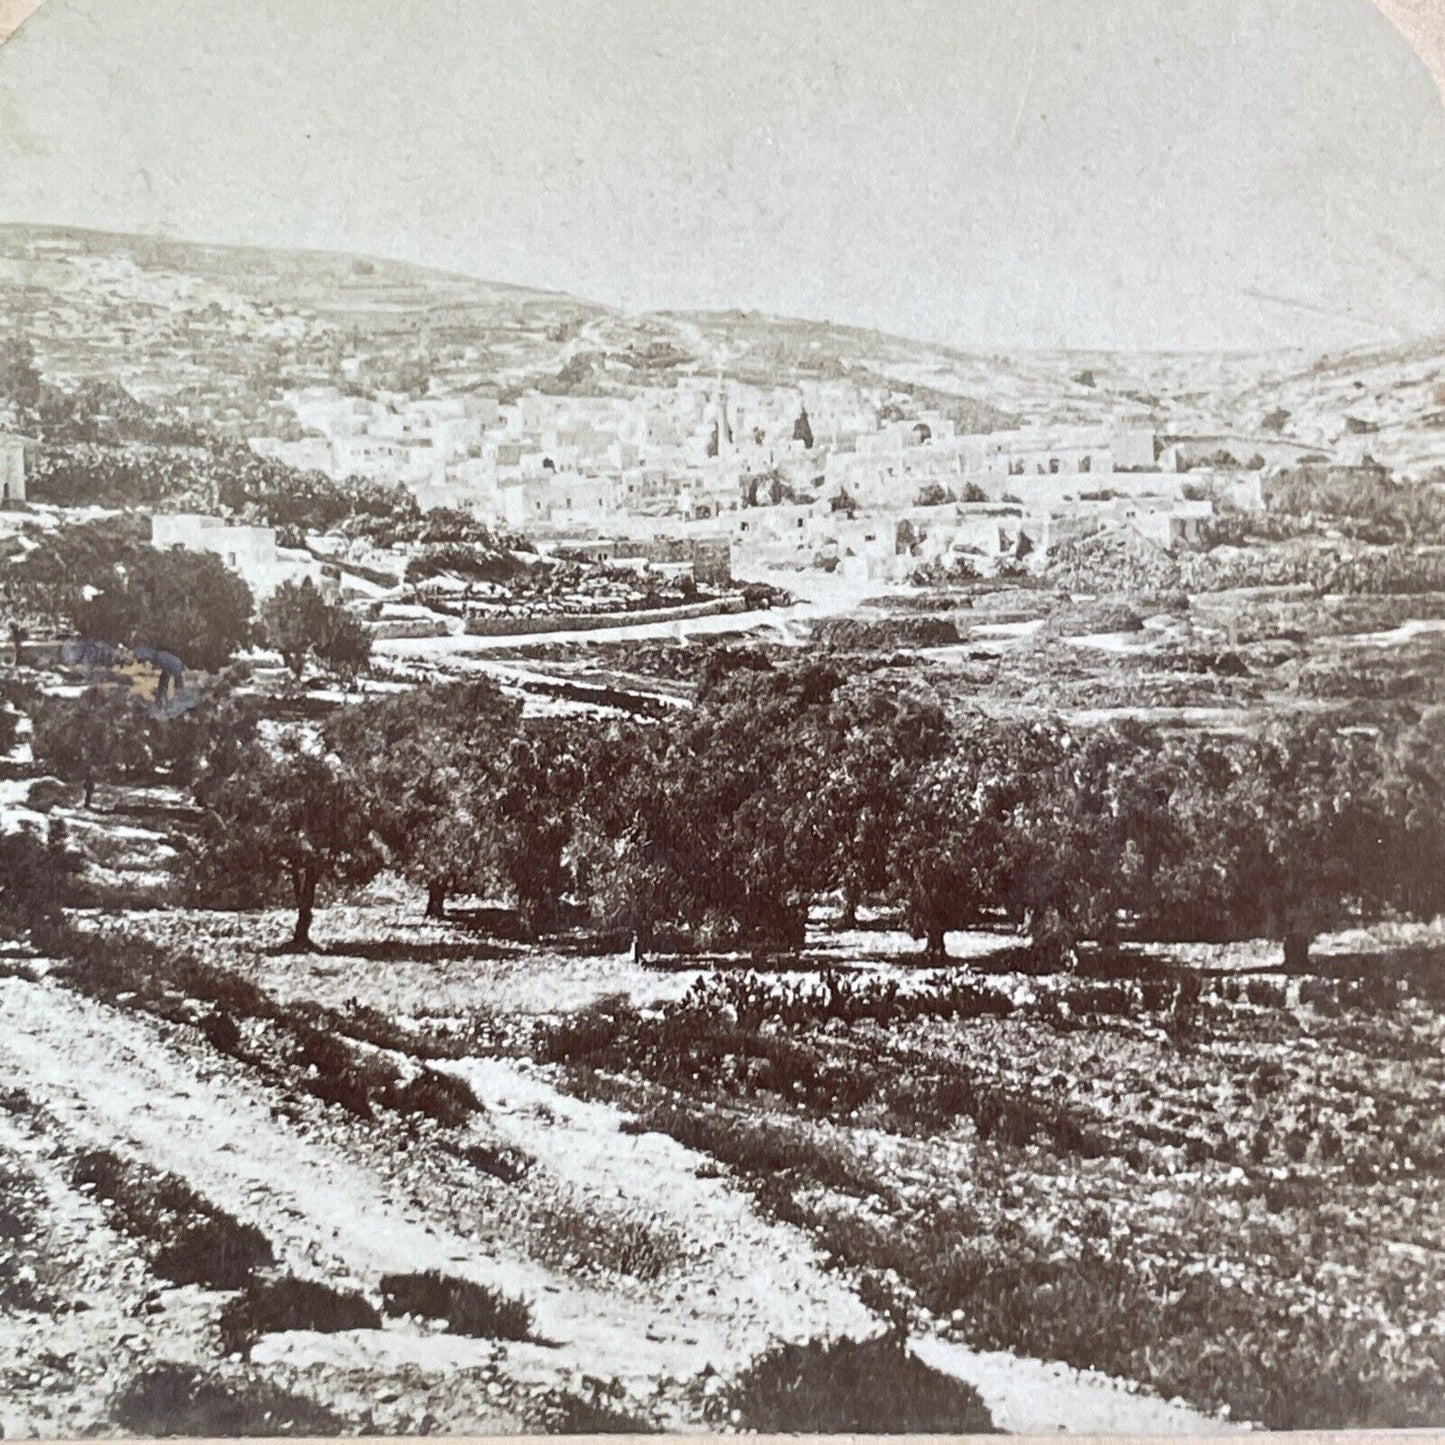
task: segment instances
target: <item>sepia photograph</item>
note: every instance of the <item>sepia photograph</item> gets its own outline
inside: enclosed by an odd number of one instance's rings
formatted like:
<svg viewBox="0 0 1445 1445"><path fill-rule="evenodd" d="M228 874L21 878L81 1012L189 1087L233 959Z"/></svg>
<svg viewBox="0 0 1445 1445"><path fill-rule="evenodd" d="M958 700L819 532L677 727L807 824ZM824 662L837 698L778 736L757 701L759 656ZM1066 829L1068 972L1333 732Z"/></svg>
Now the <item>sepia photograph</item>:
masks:
<svg viewBox="0 0 1445 1445"><path fill-rule="evenodd" d="M0 1438L861 1434L1163 1436L1445 1428L1445 0L0 0Z"/></svg>

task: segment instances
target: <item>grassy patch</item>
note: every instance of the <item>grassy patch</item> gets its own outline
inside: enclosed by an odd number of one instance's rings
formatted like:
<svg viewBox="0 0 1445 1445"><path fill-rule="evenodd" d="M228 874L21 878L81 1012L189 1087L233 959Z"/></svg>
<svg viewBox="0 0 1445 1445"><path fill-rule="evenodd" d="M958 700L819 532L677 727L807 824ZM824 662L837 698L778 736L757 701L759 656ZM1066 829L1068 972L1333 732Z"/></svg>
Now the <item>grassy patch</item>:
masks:
<svg viewBox="0 0 1445 1445"><path fill-rule="evenodd" d="M526 1302L476 1282L432 1272L386 1275L380 1283L387 1315L391 1316L408 1315L445 1321L451 1333L483 1338L524 1341L532 1338L531 1310Z"/></svg>
<svg viewBox="0 0 1445 1445"><path fill-rule="evenodd" d="M689 1149L705 1154L750 1178L767 1179L796 1173L823 1187L848 1193L877 1195L887 1192L877 1174L859 1165L849 1150L832 1145L802 1127L777 1124L716 1109L690 1109L667 1103L649 1107L623 1125L624 1133L656 1132L665 1134Z"/></svg>
<svg viewBox="0 0 1445 1445"><path fill-rule="evenodd" d="M528 1236L532 1247L541 1259L565 1269L592 1269L646 1281L657 1279L681 1263L684 1251L679 1234L660 1220L636 1211L599 1211L593 1204L549 1202L533 1211Z"/></svg>
<svg viewBox="0 0 1445 1445"><path fill-rule="evenodd" d="M112 1419L121 1428L143 1436L173 1435L187 1437L332 1436L349 1429L345 1421L318 1403L250 1375L228 1381L212 1378L191 1367L174 1364L159 1364L137 1374L112 1400Z"/></svg>
<svg viewBox="0 0 1445 1445"><path fill-rule="evenodd" d="M297 1330L332 1333L381 1327L381 1316L374 1306L357 1293L337 1290L323 1283L287 1277L273 1282L254 1283L224 1307L219 1320L223 1349L227 1354L248 1352L251 1345L262 1335Z"/></svg>
<svg viewBox="0 0 1445 1445"><path fill-rule="evenodd" d="M179 1284L200 1284L213 1289L235 1289L249 1284L254 1270L273 1263L273 1252L263 1233L203 1199L185 1181L101 1149L82 1154L72 1167L71 1183L103 1200L110 1224L142 1244L154 1273Z"/></svg>
<svg viewBox="0 0 1445 1445"><path fill-rule="evenodd" d="M907 1352L901 1340L891 1336L865 1341L841 1340L779 1345L754 1361L720 1396L722 1418L731 1419L734 1411L740 1428L765 1432L848 1433L983 1433L995 1430L989 1413L974 1387L930 1368Z"/></svg>

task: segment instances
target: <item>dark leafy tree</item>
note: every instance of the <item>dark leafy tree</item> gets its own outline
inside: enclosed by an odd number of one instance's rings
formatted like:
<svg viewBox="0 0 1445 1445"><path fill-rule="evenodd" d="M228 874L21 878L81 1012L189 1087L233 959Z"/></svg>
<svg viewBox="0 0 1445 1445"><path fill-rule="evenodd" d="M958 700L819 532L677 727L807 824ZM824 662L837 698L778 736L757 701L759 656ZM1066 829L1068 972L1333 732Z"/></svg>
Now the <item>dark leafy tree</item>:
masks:
<svg viewBox="0 0 1445 1445"><path fill-rule="evenodd" d="M889 872L892 891L903 907L905 923L933 957L943 957L946 931L974 924L1010 899L1023 859L1018 817L1039 777L1055 759L1059 744L1056 730L1043 726L1003 725L982 716L969 716L958 725L945 753L918 769L907 792L896 827L890 830Z"/></svg>
<svg viewBox="0 0 1445 1445"><path fill-rule="evenodd" d="M487 868L482 846L493 836L492 822L500 761L520 725L521 707L486 678L464 683L424 687L411 692L374 697L340 710L328 725L327 736L367 794L376 829L394 864L427 891L427 915L442 918L448 894L472 888Z"/></svg>
<svg viewBox="0 0 1445 1445"><path fill-rule="evenodd" d="M249 586L216 555L177 548L162 552L144 546L118 567L96 593L75 607L74 622L84 636L135 646L145 646L176 655L187 669L219 671L250 638L253 601Z"/></svg>
<svg viewBox="0 0 1445 1445"><path fill-rule="evenodd" d="M261 607L260 626L266 645L281 655L286 665L298 680L303 676L308 659L329 625L330 611L328 604L310 578L306 577L299 583L289 580L282 582Z"/></svg>
<svg viewBox="0 0 1445 1445"><path fill-rule="evenodd" d="M554 929L569 881L568 854L574 838L577 797L582 787L580 729L568 720L540 720L522 728L498 755L488 787L489 810L480 810L478 847L482 879L506 891L514 900L524 931L534 937Z"/></svg>
<svg viewBox="0 0 1445 1445"><path fill-rule="evenodd" d="M1390 893L1397 905L1416 917L1432 917L1445 910L1445 708L1432 708L1394 740L1390 787L1390 815L1394 823Z"/></svg>
<svg viewBox="0 0 1445 1445"><path fill-rule="evenodd" d="M209 791L195 879L202 897L219 895L240 901L258 902L277 886L286 887L297 912L292 947L311 949L311 929L320 885L326 882L356 884L373 878L383 862L365 792L335 755L323 753L296 735L286 735L275 748L255 745L231 774Z"/></svg>
<svg viewBox="0 0 1445 1445"><path fill-rule="evenodd" d="M370 656L371 641L368 629L343 606L324 597L308 576L299 583L284 581L267 600L261 610L261 630L268 646L282 655L284 661L298 681L303 676L308 660L314 658L325 670L351 684L366 667Z"/></svg>
<svg viewBox="0 0 1445 1445"><path fill-rule="evenodd" d="M148 529L143 518L127 515L62 527L43 535L31 551L0 568L0 593L12 613L32 617L53 628L76 627L88 593L114 585L120 572L130 568L148 545Z"/></svg>
<svg viewBox="0 0 1445 1445"><path fill-rule="evenodd" d="M362 621L343 607L332 605L324 621L323 629L314 649L317 660L328 673L344 682L349 689L366 669L370 660L372 641L371 632Z"/></svg>
<svg viewBox="0 0 1445 1445"><path fill-rule="evenodd" d="M1076 735L1060 731L1053 765L1036 770L1017 824L1025 849L1023 864L1014 877L1013 898L1032 928L1036 947L1065 956L1082 940L1093 940L1108 952L1116 947L1123 914L1151 913L1161 871L1175 850L1174 822L1170 807L1173 780L1163 763L1162 744L1153 729L1133 724L1092 729Z"/></svg>
<svg viewBox="0 0 1445 1445"><path fill-rule="evenodd" d="M216 691L182 713L153 715L149 720L150 750L157 769L164 769L172 782L190 786L203 807L207 789L232 773L258 737L258 700L238 698Z"/></svg>
<svg viewBox="0 0 1445 1445"><path fill-rule="evenodd" d="M742 937L760 946L802 944L811 899L826 884L834 851L834 825L820 799L834 741L829 710L843 677L833 667L809 663L795 669L735 670L701 698L698 710L684 726L676 751L685 782L677 791L689 834L705 848L701 862L690 866L698 903L716 916L731 918Z"/></svg>
<svg viewBox="0 0 1445 1445"><path fill-rule="evenodd" d="M1376 735L1343 732L1326 720L1304 719L1269 724L1243 748L1219 824L1227 835L1238 839L1236 905L1260 931L1283 941L1286 967L1298 970L1306 965L1314 935L1347 917L1352 908L1369 908L1381 901L1390 855L1386 755Z"/></svg>
<svg viewBox="0 0 1445 1445"><path fill-rule="evenodd" d="M582 784L575 807L573 851L576 880L589 896L598 922L631 935L638 957L652 949L658 926L685 918L693 895L687 875L696 839L676 831L684 811L676 805L681 774L668 758L672 730L628 721L603 725L583 736L579 769Z"/></svg>
<svg viewBox="0 0 1445 1445"><path fill-rule="evenodd" d="M85 806L91 807L98 783L114 784L148 773L153 765L150 742L149 711L145 701L125 687L91 687L77 697L45 697L34 706L31 745L36 765L64 780L83 785Z"/></svg>
<svg viewBox="0 0 1445 1445"><path fill-rule="evenodd" d="M832 849L831 880L842 893L844 926L854 926L860 901L869 893L880 893L888 887L890 852L903 823L904 807L918 772L943 754L950 741L944 714L934 701L871 685L841 688L831 705L828 725L834 736L830 761L817 800L830 825Z"/></svg>

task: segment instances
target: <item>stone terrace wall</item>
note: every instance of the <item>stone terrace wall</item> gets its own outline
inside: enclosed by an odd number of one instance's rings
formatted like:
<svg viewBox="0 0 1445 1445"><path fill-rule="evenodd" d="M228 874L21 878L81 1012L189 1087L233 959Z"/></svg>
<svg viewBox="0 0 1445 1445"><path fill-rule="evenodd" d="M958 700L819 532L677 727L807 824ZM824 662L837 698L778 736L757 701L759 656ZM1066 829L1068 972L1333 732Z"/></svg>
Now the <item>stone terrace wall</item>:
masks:
<svg viewBox="0 0 1445 1445"><path fill-rule="evenodd" d="M743 611L746 605L740 594L714 600L658 609L602 613L546 614L525 616L472 617L467 620L466 631L470 635L491 636L510 636L536 633L591 630L683 620Z"/></svg>

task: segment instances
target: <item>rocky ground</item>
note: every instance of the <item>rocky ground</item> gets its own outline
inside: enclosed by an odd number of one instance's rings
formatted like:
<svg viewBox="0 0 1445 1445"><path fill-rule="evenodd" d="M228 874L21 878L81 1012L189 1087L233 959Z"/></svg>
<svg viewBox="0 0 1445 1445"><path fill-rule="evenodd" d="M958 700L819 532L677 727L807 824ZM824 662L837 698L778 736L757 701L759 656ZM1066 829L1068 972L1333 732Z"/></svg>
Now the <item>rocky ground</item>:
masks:
<svg viewBox="0 0 1445 1445"><path fill-rule="evenodd" d="M123 921L129 937L177 935L287 1004L364 1002L427 1036L444 1037L459 1018L486 1018L494 1045L431 1063L470 1087L478 1107L460 1124L380 1110L369 1120L314 1095L315 1072L238 1060L236 1046L174 990L95 996L55 960L10 958L0 982L0 1073L6 1081L0 1127L7 1288L0 1300L0 1424L9 1438L145 1429L152 1401L228 1432L248 1420L274 1428L440 1432L743 1425L728 1408L730 1384L778 1342L878 1338L886 1328L876 1300L802 1228L770 1212L739 1173L570 1082L569 1071L536 1063L525 1044L534 1031L619 992L652 1008L681 996L698 972L494 945L462 926L415 923L412 903L382 896L326 914L323 955L277 955L267 945L285 926L281 915L136 914ZM259 1232L271 1254L245 1289L279 1279L312 1280L380 1307L379 1328L268 1331L239 1351L222 1334L238 1289L167 1278L158 1240L85 1181L83 1165L96 1149L180 1182L201 1204ZM923 1331L910 1348L936 1371L976 1386L996 1425L1011 1429L1100 1428L1157 1432L1224 1428L1224 1422L1106 1378ZM433 1270L528 1305L526 1339L485 1338L387 1307L387 1279ZM162 1365L191 1372L179 1397L155 1383ZM356 1045L367 1057L407 1059L393 1049Z"/></svg>

